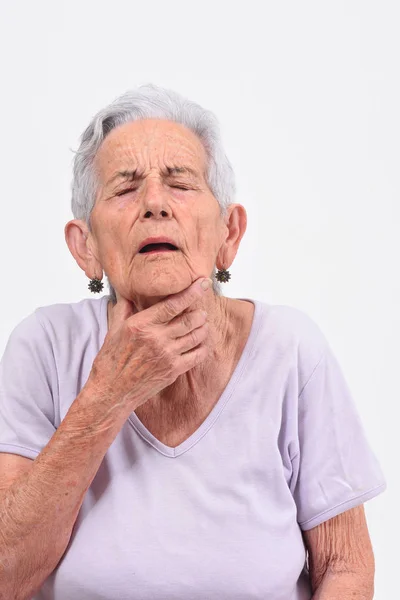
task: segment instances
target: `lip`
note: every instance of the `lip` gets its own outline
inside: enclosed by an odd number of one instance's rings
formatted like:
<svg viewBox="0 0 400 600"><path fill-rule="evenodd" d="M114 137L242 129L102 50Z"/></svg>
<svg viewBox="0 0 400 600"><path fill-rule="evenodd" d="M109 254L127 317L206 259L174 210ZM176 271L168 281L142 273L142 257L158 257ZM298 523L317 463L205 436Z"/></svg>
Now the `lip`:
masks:
<svg viewBox="0 0 400 600"><path fill-rule="evenodd" d="M147 238L142 242L141 243L138 249L138 253L145 246L149 244L158 243L167 243L171 244L175 246L179 249L179 248L175 241L171 238L163 236L159 236L161 237L151 237Z"/></svg>

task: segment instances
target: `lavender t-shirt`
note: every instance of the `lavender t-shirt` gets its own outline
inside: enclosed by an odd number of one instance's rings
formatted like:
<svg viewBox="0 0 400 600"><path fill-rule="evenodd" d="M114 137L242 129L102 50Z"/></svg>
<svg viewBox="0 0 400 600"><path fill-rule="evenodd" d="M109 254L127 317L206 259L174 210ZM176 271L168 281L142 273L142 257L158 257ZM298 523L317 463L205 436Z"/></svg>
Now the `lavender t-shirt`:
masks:
<svg viewBox="0 0 400 600"><path fill-rule="evenodd" d="M255 311L249 338L232 376L214 408L194 434L174 449L158 441L132 412L105 455L96 476L86 494L65 554L33 600L251 600L309 600L311 596L302 532L378 495L387 487L381 469L369 445L343 373L322 331L306 313L293 307L240 298L254 303ZM107 296L38 308L13 329L0 364L0 450L35 459L51 438L87 379L94 359L103 344L107 329Z"/></svg>

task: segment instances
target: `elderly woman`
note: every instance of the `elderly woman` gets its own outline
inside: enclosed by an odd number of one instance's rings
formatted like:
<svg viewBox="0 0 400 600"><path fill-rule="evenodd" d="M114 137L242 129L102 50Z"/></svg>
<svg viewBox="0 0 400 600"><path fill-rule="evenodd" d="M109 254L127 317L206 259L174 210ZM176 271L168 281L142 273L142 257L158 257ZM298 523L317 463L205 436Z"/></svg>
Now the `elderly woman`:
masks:
<svg viewBox="0 0 400 600"><path fill-rule="evenodd" d="M311 318L298 309L247 298L225 298L221 291L246 229L246 210L234 202L234 176L223 150L214 114L172 92L150 85L126 93L96 115L83 134L74 164L72 208L75 219L66 224L65 235L70 252L90 280L89 289L101 293L105 273L111 293L77 302L39 307L13 329L2 358L0 376L0 599L49 600L219 600L223 599L322 600L373 598L374 559L362 504L382 492L386 484L378 463L368 443L345 378L323 333Z"/></svg>

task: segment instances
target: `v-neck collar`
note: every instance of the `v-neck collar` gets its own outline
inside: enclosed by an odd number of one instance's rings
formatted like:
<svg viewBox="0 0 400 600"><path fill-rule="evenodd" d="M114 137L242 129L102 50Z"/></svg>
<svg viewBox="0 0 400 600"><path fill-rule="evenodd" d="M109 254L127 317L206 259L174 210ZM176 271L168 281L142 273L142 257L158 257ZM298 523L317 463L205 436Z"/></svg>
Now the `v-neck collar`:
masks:
<svg viewBox="0 0 400 600"><path fill-rule="evenodd" d="M145 427L138 417L133 411L127 419L141 437L163 455L170 457L176 457L184 453L192 447L210 430L234 392L236 386L239 381L253 350L261 323L262 302L248 298L236 298L239 300L246 300L252 302L255 307L250 331L245 346L233 372L223 392L211 411L199 427L183 442L174 448L166 445L159 440ZM102 346L108 329L107 308L110 296L106 295L101 298L102 303L100 313L100 341Z"/></svg>

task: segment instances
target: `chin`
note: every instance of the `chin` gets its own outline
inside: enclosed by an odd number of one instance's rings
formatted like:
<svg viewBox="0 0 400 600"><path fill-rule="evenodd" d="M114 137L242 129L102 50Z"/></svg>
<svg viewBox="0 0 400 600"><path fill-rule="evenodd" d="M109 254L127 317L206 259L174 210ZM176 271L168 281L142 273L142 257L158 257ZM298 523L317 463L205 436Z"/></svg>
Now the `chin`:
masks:
<svg viewBox="0 0 400 600"><path fill-rule="evenodd" d="M185 286L181 284L177 283L173 284L169 281L166 281L164 285L162 282L157 282L157 284L150 284L146 286L141 286L134 291L140 295L159 296L165 296L170 294L177 293L183 290Z"/></svg>

